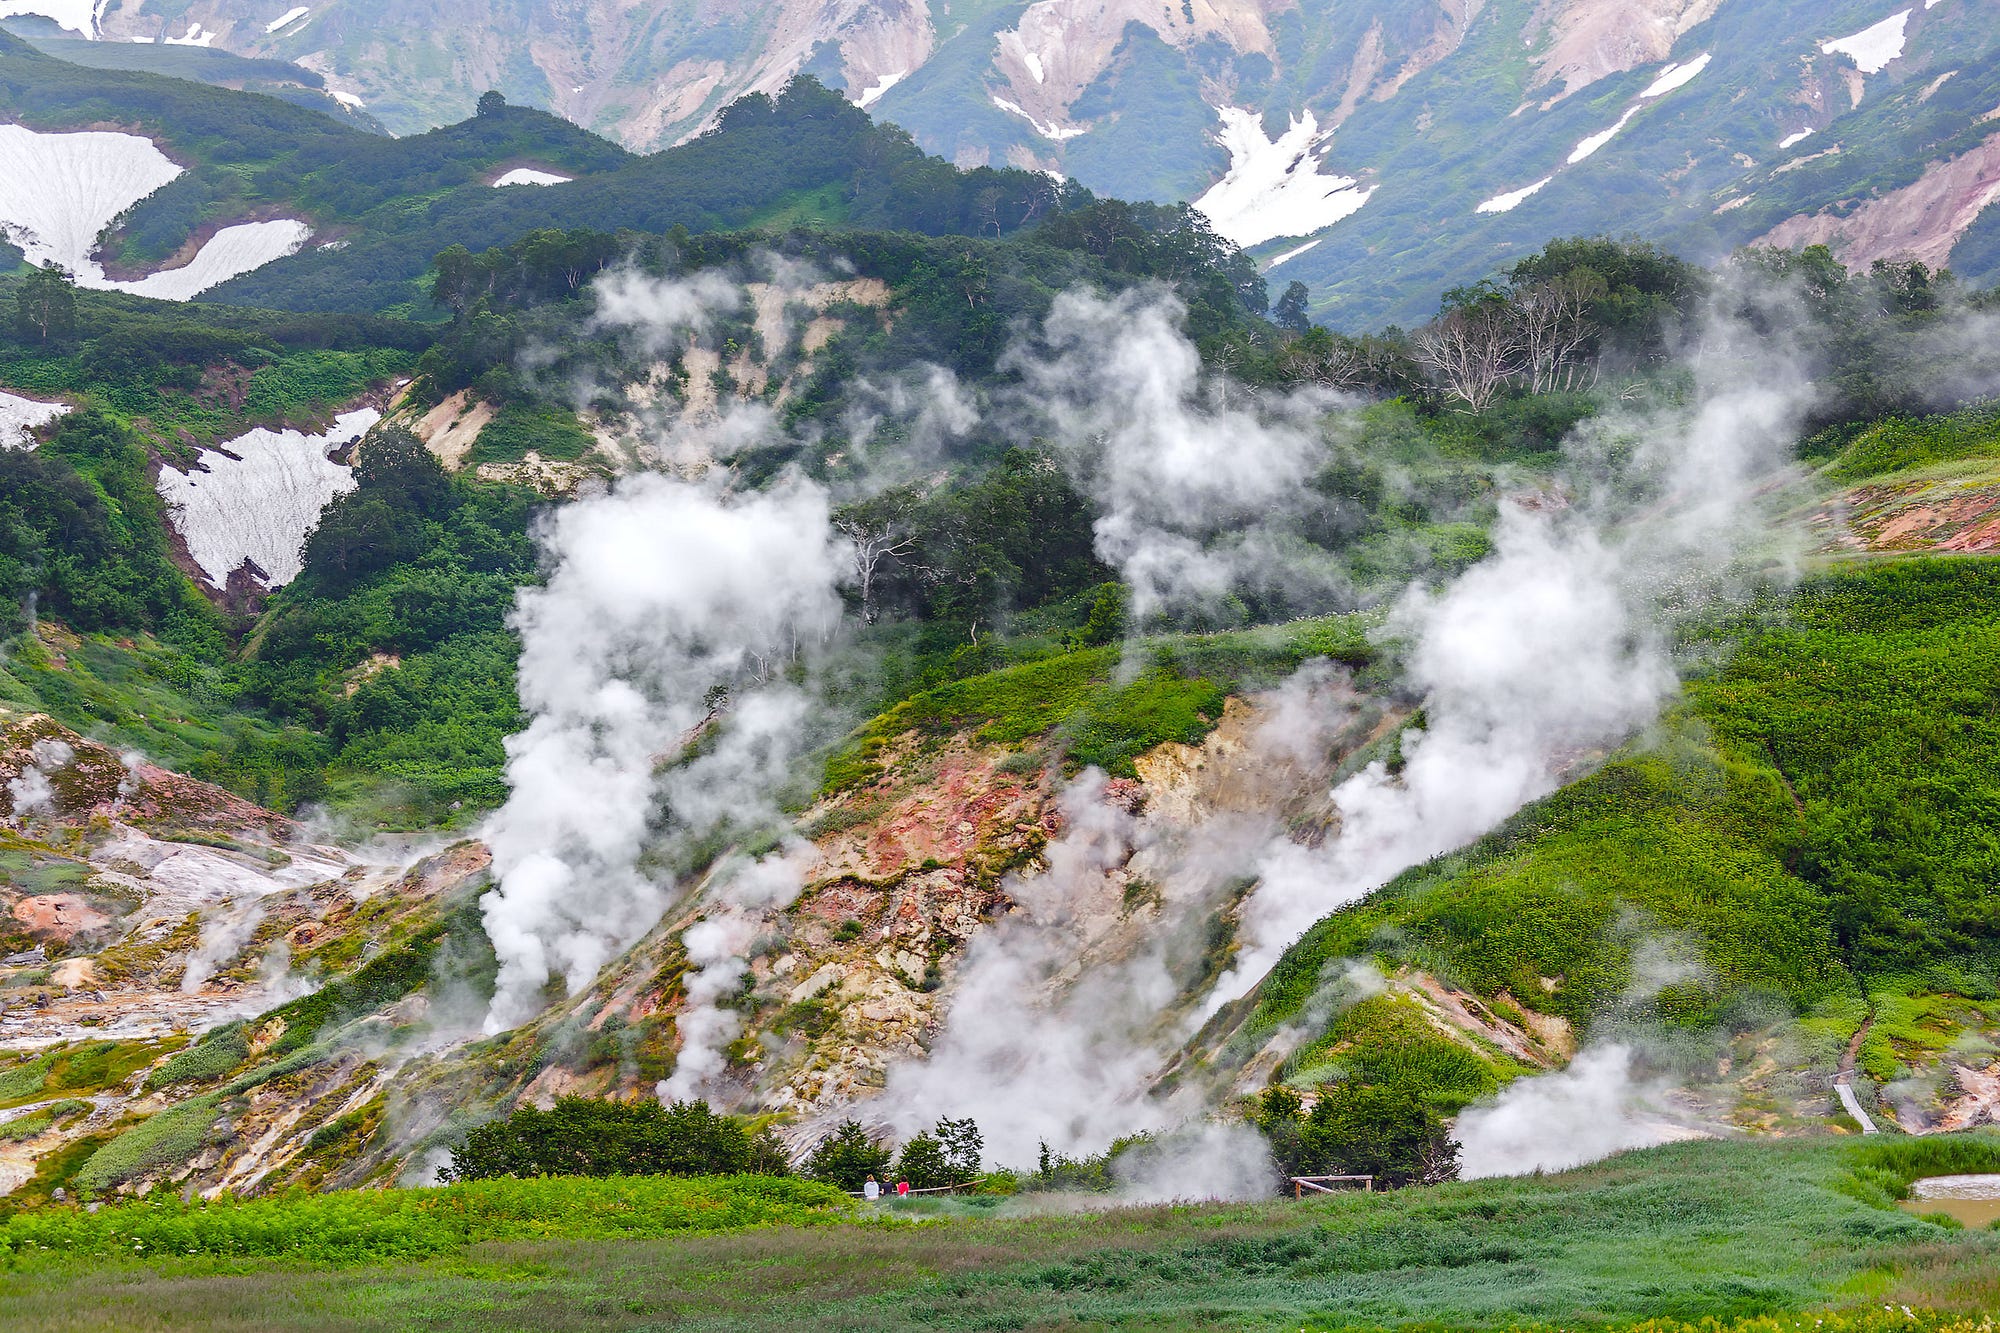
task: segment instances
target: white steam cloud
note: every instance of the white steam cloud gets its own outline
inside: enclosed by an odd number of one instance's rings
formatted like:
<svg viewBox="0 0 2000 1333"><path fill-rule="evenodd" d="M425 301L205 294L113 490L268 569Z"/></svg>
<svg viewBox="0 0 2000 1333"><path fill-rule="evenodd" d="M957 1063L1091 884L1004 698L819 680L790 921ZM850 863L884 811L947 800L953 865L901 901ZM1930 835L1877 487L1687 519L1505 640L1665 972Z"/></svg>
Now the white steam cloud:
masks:
<svg viewBox="0 0 2000 1333"><path fill-rule="evenodd" d="M770 810L771 797L791 758L804 701L782 670L839 621L837 583L851 561L829 524L827 496L816 485L791 477L762 493L734 495L713 484L646 474L556 512L541 535L556 568L545 586L520 593L516 621L523 638L519 688L531 725L508 742L511 797L485 828L499 886L481 902L487 931L500 960L497 989L485 1026L490 1033L516 1026L538 1011L542 987L559 977L573 994L659 921L674 897L672 872L640 863L663 835L754 823ZM720 729L689 762L678 762L711 725Z"/></svg>
<svg viewBox="0 0 2000 1333"><path fill-rule="evenodd" d="M18 819L37 813L53 815L57 812L56 797L52 776L69 765L75 758L73 747L57 738L42 738L29 747L30 760L8 784L13 816Z"/></svg>
<svg viewBox="0 0 2000 1333"><path fill-rule="evenodd" d="M1688 1133L1665 1118L1659 1088L1635 1078L1633 1050L1623 1044L1612 1044L1585 1049L1563 1070L1514 1082L1491 1103L1469 1108L1459 1116L1454 1134L1461 1146L1460 1175L1468 1179L1563 1170L1625 1151L1686 1137Z"/></svg>
<svg viewBox="0 0 2000 1333"><path fill-rule="evenodd" d="M219 903L203 917L196 947L190 951L179 986L183 994L197 994L225 963L241 952L252 940L265 915L260 895L238 895Z"/></svg>
<svg viewBox="0 0 2000 1333"><path fill-rule="evenodd" d="M1044 429L1103 512L1095 525L1096 551L1126 579L1137 619L1209 605L1246 583L1298 583L1314 575L1308 552L1285 546L1281 521L1306 500L1305 483L1326 463L1330 450L1318 420L1332 401L1321 393L1232 397L1227 380L1203 374L1200 355L1181 330L1186 310L1172 294L1148 288L1107 298L1084 290L1065 292L1054 303L1037 346L1017 349L1006 361L1022 375L1031 431Z"/></svg>
<svg viewBox="0 0 2000 1333"><path fill-rule="evenodd" d="M746 297L741 284L722 270L703 270L684 277L656 278L631 269L619 269L601 276L594 285L597 323L628 331L646 353L656 356L681 351L690 339L708 331L719 315L743 309Z"/></svg>
<svg viewBox="0 0 2000 1333"><path fill-rule="evenodd" d="M1063 1153L1086 1152L1114 1135L1157 1129L1163 1122L1162 1111L1145 1103L1142 1091L1163 1055L1150 1027L1174 997L1174 986L1155 946L1118 966L1071 971L1083 948L1116 928L1123 886L1108 873L1128 861L1140 836L1140 823L1125 807L1106 799L1106 776L1094 768L1081 775L1061 797L1064 834L1045 849L1046 873L1006 882L1018 909L975 938L958 972L949 1021L927 1060L892 1067L883 1101L899 1134L915 1133L941 1116L970 1114L978 1121L994 1159L1008 1164L1033 1161L1041 1144Z"/></svg>
<svg viewBox="0 0 2000 1333"><path fill-rule="evenodd" d="M1788 448L1809 399L1809 384L1781 349L1753 349L1728 328L1717 328L1694 365L1697 384L1694 409L1660 421L1614 416L1587 424L1569 444L1577 504L1542 495L1504 505L1491 555L1437 595L1413 589L1394 611L1388 633L1409 642L1408 682L1422 693L1427 726L1404 735L1401 773L1373 763L1335 791L1340 833L1315 851L1285 841L1271 846L1244 914L1239 961L1210 998L1211 1009L1250 990L1298 935L1324 914L1360 899L1401 871L1478 837L1530 801L1552 792L1581 754L1614 744L1651 721L1679 682L1659 627L1664 605L1701 596L1769 530L1755 519L1757 496L1785 475Z"/></svg>
<svg viewBox="0 0 2000 1333"><path fill-rule="evenodd" d="M661 1101L691 1100L712 1093L726 1066L725 1048L742 1031L740 1015L718 1003L738 986L750 970L746 954L771 917L795 901L818 854L811 844L796 839L779 852L759 859L737 858L717 869L714 902L701 920L682 933L681 941L695 970L686 983L686 1004L676 1020L682 1045L672 1074L656 1086Z"/></svg>
<svg viewBox="0 0 2000 1333"><path fill-rule="evenodd" d="M905 1133L939 1114L974 1114L1001 1161L1023 1161L1039 1141L1069 1153L1123 1134L1189 1122L1199 1108L1148 1091L1196 1022L1253 987L1305 928L1413 865L1470 841L1559 784L1577 761L1648 724L1678 683L1660 625L1672 606L1699 600L1748 553L1757 495L1780 478L1810 387L1784 352L1721 326L1694 359L1692 406L1659 417L1617 414L1589 424L1569 442L1567 495L1526 496L1504 505L1490 556L1440 593L1412 589L1394 609L1386 633L1406 646L1409 686L1423 698L1426 727L1405 734L1400 772L1372 764L1333 793L1339 826L1318 848L1294 843L1272 813L1167 837L1172 818L1137 818L1105 800L1102 775L1086 775L1062 798L1069 831L1049 849L1047 874L1009 882L1018 910L976 941L958 972L948 1024L927 1060L892 1068L884 1099L888 1120ZM1097 525L1098 550L1131 580L1136 610L1169 609L1259 579L1297 577L1269 520L1326 458L1315 401L1233 402L1202 377L1171 302L1128 294L1115 300L1072 294L1058 300L1040 352L1014 358L1084 481L1108 513ZM1187 966L1172 940L1198 934L1222 907L1216 881L1253 868L1258 882L1239 906L1235 961L1204 996L1187 991ZM1322 755L1346 716L1329 702L1310 726L1295 703L1275 710L1290 721L1257 749L1267 761L1301 745ZM1139 874L1160 884L1159 923L1146 932L1117 930L1118 894ZM1601 1097L1626 1057L1607 1053L1584 1064L1570 1083L1544 1083L1541 1099ZM1166 1174L1187 1178L1203 1161L1200 1151L1173 1156ZM1505 1138L1498 1118L1484 1144Z"/></svg>

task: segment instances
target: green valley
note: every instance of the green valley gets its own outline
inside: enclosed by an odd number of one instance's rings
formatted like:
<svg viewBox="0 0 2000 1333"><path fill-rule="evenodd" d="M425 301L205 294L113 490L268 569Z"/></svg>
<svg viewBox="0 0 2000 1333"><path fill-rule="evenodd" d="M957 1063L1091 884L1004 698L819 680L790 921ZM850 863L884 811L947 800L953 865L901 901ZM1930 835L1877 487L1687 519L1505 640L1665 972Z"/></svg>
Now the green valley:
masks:
<svg viewBox="0 0 2000 1333"><path fill-rule="evenodd" d="M306 96L345 77L187 49L69 63L0 32L0 160L71 171L90 191L0 191L0 792L0 1327L1633 1329L1650 1333L1979 1328L2000 1287L1983 1190L2000 1177L2000 447L1991 289L1914 257L1849 267L1828 243L1675 251L1688 235L1576 235L1491 251L1476 282L1353 267L1425 315L1363 334L1313 323L1326 294L1249 255L1193 206L1112 198L1032 167L944 161L807 74L721 107L709 131L645 157L494 93L464 122L397 139ZM928 107L952 69L954 37L898 97ZM1170 76L1178 67L1133 35L1121 77ZM1988 85L1971 74L1931 89L1950 111Z"/></svg>

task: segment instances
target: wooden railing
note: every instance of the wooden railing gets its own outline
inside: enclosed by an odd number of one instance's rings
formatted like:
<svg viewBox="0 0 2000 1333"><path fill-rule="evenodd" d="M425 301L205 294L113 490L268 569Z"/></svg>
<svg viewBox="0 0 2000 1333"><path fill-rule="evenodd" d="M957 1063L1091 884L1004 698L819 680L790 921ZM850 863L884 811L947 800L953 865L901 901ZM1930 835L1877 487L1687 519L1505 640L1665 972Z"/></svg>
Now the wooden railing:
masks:
<svg viewBox="0 0 2000 1333"><path fill-rule="evenodd" d="M1338 1183L1361 1184L1365 1192L1372 1192L1374 1176L1370 1175L1318 1175L1289 1177L1295 1188L1295 1198L1302 1198L1305 1190L1310 1189L1317 1192L1330 1194L1339 1192L1327 1186Z"/></svg>

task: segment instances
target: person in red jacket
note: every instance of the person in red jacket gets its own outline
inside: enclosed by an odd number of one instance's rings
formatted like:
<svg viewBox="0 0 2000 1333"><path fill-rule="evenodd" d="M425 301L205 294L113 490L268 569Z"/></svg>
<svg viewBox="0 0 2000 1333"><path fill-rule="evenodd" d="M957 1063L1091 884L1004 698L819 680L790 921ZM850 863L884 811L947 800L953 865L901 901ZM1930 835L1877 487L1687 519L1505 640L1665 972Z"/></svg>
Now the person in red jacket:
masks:
<svg viewBox="0 0 2000 1333"><path fill-rule="evenodd" d="M899 1199L907 1198L910 1193L910 1186L907 1179L900 1179L896 1185L896 1192Z"/></svg>

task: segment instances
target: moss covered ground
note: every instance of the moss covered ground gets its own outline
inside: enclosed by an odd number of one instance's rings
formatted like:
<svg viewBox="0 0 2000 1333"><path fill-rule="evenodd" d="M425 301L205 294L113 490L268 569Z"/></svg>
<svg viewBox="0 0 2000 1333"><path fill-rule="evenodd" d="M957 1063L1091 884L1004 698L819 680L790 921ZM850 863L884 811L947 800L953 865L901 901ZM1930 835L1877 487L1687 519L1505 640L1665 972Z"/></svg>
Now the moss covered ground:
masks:
<svg viewBox="0 0 2000 1333"><path fill-rule="evenodd" d="M1071 770L1094 764L1115 776L1132 776L1135 757L1167 741L1197 745L1220 720L1227 695L1238 690L1278 682L1310 658L1325 657L1357 665L1373 660L1366 615L1311 618L1280 626L1203 635L1177 635L1120 644L1078 648L924 690L894 705L859 729L827 762L827 785L832 791L860 785L880 777L884 747L907 732L929 737L970 730L979 741L1012 745L1049 738Z"/></svg>

